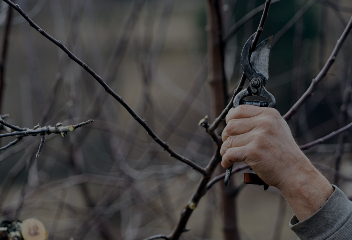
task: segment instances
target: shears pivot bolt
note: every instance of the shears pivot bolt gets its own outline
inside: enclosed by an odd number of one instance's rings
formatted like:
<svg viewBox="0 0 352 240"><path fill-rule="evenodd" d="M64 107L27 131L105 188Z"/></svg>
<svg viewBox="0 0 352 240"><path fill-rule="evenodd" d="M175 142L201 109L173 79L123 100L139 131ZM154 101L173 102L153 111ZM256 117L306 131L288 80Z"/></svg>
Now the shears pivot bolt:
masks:
<svg viewBox="0 0 352 240"><path fill-rule="evenodd" d="M251 86L257 88L260 86L260 80L257 78L255 78L251 80Z"/></svg>

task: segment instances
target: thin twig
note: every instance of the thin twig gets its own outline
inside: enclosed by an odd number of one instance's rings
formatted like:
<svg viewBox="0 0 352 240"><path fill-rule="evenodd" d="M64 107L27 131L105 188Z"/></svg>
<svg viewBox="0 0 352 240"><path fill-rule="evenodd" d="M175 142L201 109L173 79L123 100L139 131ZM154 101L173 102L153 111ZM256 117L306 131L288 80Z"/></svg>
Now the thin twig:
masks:
<svg viewBox="0 0 352 240"><path fill-rule="evenodd" d="M265 5L266 4L262 4L248 13L243 17L236 22L230 29L226 35L223 40L224 42L228 42L231 38L240 28L242 26L249 20L253 18L253 17L264 9ZM280 1L281 0L274 0L270 3L273 4Z"/></svg>
<svg viewBox="0 0 352 240"><path fill-rule="evenodd" d="M264 25L266 21L269 10L271 4L271 0L266 0L265 6L264 8L260 22L256 32L255 38L253 40L251 47L251 51L252 53L255 49L259 40L261 34L264 28Z"/></svg>
<svg viewBox="0 0 352 240"><path fill-rule="evenodd" d="M43 136L42 134L41 141L39 148L37 152L36 157L37 159L39 157L43 147L46 139L44 134Z"/></svg>
<svg viewBox="0 0 352 240"><path fill-rule="evenodd" d="M18 138L16 138L16 139L12 141L8 144L0 148L0 151L6 150L6 149L10 148L10 147L15 145L19 142L20 142L22 138L20 137Z"/></svg>
<svg viewBox="0 0 352 240"><path fill-rule="evenodd" d="M162 239L169 240L169 238L165 235L160 234L158 235L152 236L148 238L147 238L143 240L147 240Z"/></svg>
<svg viewBox="0 0 352 240"><path fill-rule="evenodd" d="M326 75L330 68L333 64L335 61L337 55L348 35L352 27L352 16L349 22L337 43L328 60L324 66L315 79L313 79L311 84L304 94L301 97L291 108L283 117L286 121L290 119L310 96L313 95L313 91Z"/></svg>
<svg viewBox="0 0 352 240"><path fill-rule="evenodd" d="M17 126L12 125L8 123L1 119L0 118L0 123L8 127L13 130L18 131L26 131L26 130L25 128L21 128Z"/></svg>
<svg viewBox="0 0 352 240"><path fill-rule="evenodd" d="M0 138L12 136L19 136L23 137L28 136L35 136L39 134L48 134L46 135L53 134L60 134L64 136L69 132L73 131L76 129L85 125L93 122L93 120L88 120L88 121L80 123L75 125L63 126L50 126L40 127L33 129L26 129L19 131L9 133L1 134L0 133Z"/></svg>
<svg viewBox="0 0 352 240"><path fill-rule="evenodd" d="M188 165L205 176L209 174L205 169L193 162L189 159L180 155L170 148L168 144L159 138L143 119L138 116L136 112L116 93L104 81L101 77L97 74L85 63L77 57L70 51L60 42L47 33L31 20L21 8L18 4L14 4L11 0L2 0L8 3L12 7L25 18L30 25L46 38L57 46L65 52L74 61L86 70L105 90L109 94L123 106L136 121L140 123L140 124L154 140L156 142L166 151L173 157L184 163Z"/></svg>
<svg viewBox="0 0 352 240"><path fill-rule="evenodd" d="M352 127L352 123L349 123L349 124L335 131L334 131L327 135L314 141L301 146L300 147L301 150L306 150L310 148L327 140L345 131L346 131Z"/></svg>

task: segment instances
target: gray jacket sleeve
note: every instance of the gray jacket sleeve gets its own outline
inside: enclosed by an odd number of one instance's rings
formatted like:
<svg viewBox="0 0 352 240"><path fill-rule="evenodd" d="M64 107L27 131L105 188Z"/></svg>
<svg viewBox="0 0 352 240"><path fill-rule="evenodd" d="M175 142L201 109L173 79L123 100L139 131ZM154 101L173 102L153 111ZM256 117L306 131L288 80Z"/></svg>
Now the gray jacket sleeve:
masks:
<svg viewBox="0 0 352 240"><path fill-rule="evenodd" d="M335 186L332 186L336 189L334 191L327 201L317 212L307 219L303 221L299 222L295 215L290 222L290 228L297 234L300 239L305 240L307 239L312 240L322 240L326 239L331 240L335 240L352 239L352 204L346 196L340 189Z"/></svg>

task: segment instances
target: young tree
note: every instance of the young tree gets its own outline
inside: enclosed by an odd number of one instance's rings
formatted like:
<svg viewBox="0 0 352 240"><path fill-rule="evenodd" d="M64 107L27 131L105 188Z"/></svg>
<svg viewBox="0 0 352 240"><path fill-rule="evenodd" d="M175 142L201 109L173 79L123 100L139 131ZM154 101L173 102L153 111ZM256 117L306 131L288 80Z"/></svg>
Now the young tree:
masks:
<svg viewBox="0 0 352 240"><path fill-rule="evenodd" d="M12 162L4 170L0 199L0 207L5 220L23 219L34 212L47 226L50 239L98 239L176 239L197 237L210 240L222 228L224 239L245 239L259 213L249 214L246 210L251 206L256 210L268 206L277 208L277 220L274 227L265 233L274 239L280 239L286 214L286 203L274 189L264 193L261 188L251 187L243 198L248 203L245 210L238 210L238 198L245 186L240 175L226 189L223 185L224 170L218 167L221 160L219 152L225 115L233 107L232 100L245 86L246 76L242 73L238 59L244 42L251 34L256 33L251 49L255 49L262 35L274 35L271 66L274 70L267 86L277 99L277 106L286 121L290 121L293 132L315 165L348 193L349 189L349 163L343 157L349 149L348 137L350 110L351 81L348 51L352 21L347 22L346 17L352 10L345 2L309 0L271 1L208 0L203 3L206 9L206 56L192 49L190 55L195 59L182 70L176 69L186 61L181 56L160 53L174 50L180 35L187 31L194 31L182 17L173 22L177 11L187 11L187 6L196 3L152 0L116 1L76 1L68 3L54 0L18 1L3 0L0 17L3 28L0 71L0 107L3 113L11 107L5 103L20 98L23 108L10 114L13 119L7 120L8 115L1 115L2 138L16 136L14 140L4 141L0 161ZM10 80L18 77L24 65L29 65L28 77L22 77L19 87L10 85ZM23 35L24 62L16 48L19 40L10 37ZM248 170L248 166L240 164L233 167L232 174ZM265 201L258 207L258 198L277 199L278 205ZM57 54L56 59L44 65L46 54ZM22 127L15 126L16 115L23 115ZM129 8L127 16L121 25L120 13L124 13ZM173 78L181 79L177 85L168 77L173 74ZM44 77L55 76L54 81L43 81ZM199 67L192 83L189 77ZM314 14L320 10L319 25ZM59 134L66 138L52 137L51 133ZM89 123L76 132L65 134ZM107 33L97 27L97 25L106 27ZM47 19L49 14L52 24L39 18ZM215 182L219 187L219 192L214 191ZM7 93L16 88L17 94ZM31 136L40 134L41 140ZM325 157L324 163L316 160ZM201 43L195 42L199 50ZM310 85L306 86L312 76Z"/></svg>

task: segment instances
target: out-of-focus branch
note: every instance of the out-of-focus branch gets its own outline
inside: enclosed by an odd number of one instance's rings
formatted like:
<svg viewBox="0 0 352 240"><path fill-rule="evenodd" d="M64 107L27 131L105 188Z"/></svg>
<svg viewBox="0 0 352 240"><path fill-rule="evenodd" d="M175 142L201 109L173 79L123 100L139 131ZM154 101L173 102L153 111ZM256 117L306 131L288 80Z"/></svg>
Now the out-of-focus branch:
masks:
<svg viewBox="0 0 352 240"><path fill-rule="evenodd" d="M223 40L225 42L229 41L229 40L239 29L242 26L249 20L251 19L257 14L262 11L265 7L266 3L259 6L248 13L243 17L240 19L233 25L225 36ZM270 3L272 4L281 1L279 0L274 0Z"/></svg>
<svg viewBox="0 0 352 240"><path fill-rule="evenodd" d="M166 235L162 235L160 234L158 235L152 236L148 238L147 238L143 240L147 240L162 239L169 240L169 239Z"/></svg>
<svg viewBox="0 0 352 240"><path fill-rule="evenodd" d="M19 13L27 20L29 24L46 38L50 41L56 45L66 53L67 53L70 58L84 68L105 90L109 94L123 106L130 114L147 132L151 137L173 157L195 169L197 171L206 176L208 173L205 169L198 165L193 162L187 158L180 155L170 148L168 144L160 139L142 118L140 118L128 104L116 93L111 89L109 85L85 63L77 57L70 51L59 41L54 38L42 29L28 17L24 11L20 7L18 4L14 4L11 0L2 0L7 3Z"/></svg>
<svg viewBox="0 0 352 240"><path fill-rule="evenodd" d="M336 1L331 1L325 0L321 2L321 4L328 5L328 6L337 10L340 11L352 13L352 7L348 6L345 6L335 2Z"/></svg>
<svg viewBox="0 0 352 240"><path fill-rule="evenodd" d="M352 182L352 178L338 171L323 164L315 162L312 162L313 165L318 169L332 175L333 176L339 176L339 178L345 181Z"/></svg>
<svg viewBox="0 0 352 240"><path fill-rule="evenodd" d="M337 55L348 35L352 27L352 17L349 22L337 43L328 60L324 66L315 79L313 79L311 84L304 94L302 96L291 108L283 117L286 121L290 119L298 110L307 99L312 95L314 90L326 75L332 65L335 61Z"/></svg>
<svg viewBox="0 0 352 240"><path fill-rule="evenodd" d="M0 112L2 111L3 99L5 83L5 67L7 58L7 54L9 46L9 39L11 27L12 13L13 12L12 8L9 8L7 13L6 22L3 38L1 54L0 67Z"/></svg>
<svg viewBox="0 0 352 240"><path fill-rule="evenodd" d="M347 125L335 131L334 131L327 135L314 141L301 146L300 147L301 150L306 150L310 148L327 140L333 137L338 135L339 134L344 132L345 131L346 131L352 127L352 123L351 123Z"/></svg>
<svg viewBox="0 0 352 240"><path fill-rule="evenodd" d="M272 46L274 46L281 37L297 22L310 8L320 0L310 0L295 14L292 18L281 30L276 33L272 41Z"/></svg>
<svg viewBox="0 0 352 240"><path fill-rule="evenodd" d="M206 169L211 174L207 176L203 176L195 192L191 198L188 203L184 208L181 213L180 219L179 219L178 223L172 232L168 237L171 240L175 240L179 239L182 234L185 230L189 219L193 212L196 208L200 200L205 194L207 185L210 179L211 175L215 170L217 165L218 165L221 160L221 156L218 149L210 161Z"/></svg>
<svg viewBox="0 0 352 240"><path fill-rule="evenodd" d="M343 100L342 104L340 108L340 114L339 125L340 127L345 125L348 119L348 106L350 103L351 99L352 83L351 79L347 82L345 90L343 94ZM347 134L343 133L339 135L338 140L338 145L336 153L335 164L335 170L338 171L340 170L340 167L344 150L344 144L346 139L346 135ZM335 174L333 185L334 183L337 187L338 186L339 176Z"/></svg>
<svg viewBox="0 0 352 240"><path fill-rule="evenodd" d="M347 24L339 8L337 8L333 7L333 4L329 2L327 2L327 4L334 12L339 20L343 25L344 27Z"/></svg>

